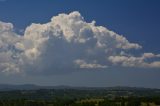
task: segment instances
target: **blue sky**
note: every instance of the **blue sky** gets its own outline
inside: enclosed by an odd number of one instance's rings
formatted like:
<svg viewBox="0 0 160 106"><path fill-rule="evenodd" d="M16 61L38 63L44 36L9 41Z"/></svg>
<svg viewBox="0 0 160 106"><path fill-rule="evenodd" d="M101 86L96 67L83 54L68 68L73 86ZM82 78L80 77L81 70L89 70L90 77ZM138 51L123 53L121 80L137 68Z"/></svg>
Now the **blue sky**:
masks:
<svg viewBox="0 0 160 106"><path fill-rule="evenodd" d="M15 32L23 36L22 30L24 30L33 23L39 23L41 24L50 22L51 18L61 13L69 14L74 11L78 11L87 23L93 22L91 20L96 20L96 26L104 26L118 34L123 36L130 42L140 44L143 48L138 53L153 53L158 55L160 52L159 43L160 35L160 23L160 1L156 0L131 0L133 1L123 0L119 1L115 0L102 0L98 1L94 0L66 0L68 1L60 0L5 0L0 2L0 21L5 22L9 22L13 24ZM67 72L55 74L56 71L44 73L46 72L42 72L44 76L39 71L40 75L35 75L38 73L31 72L35 74L33 76L29 74L25 75L19 75L18 73L19 78L15 77L18 75L6 75L2 74L0 78L0 83L32 83L46 85L61 85L84 86L134 86L151 87L155 87L160 88L160 84L158 83L160 72L160 68L150 68L148 69L140 67L133 67L126 68L117 66L119 67L115 68L109 68L98 71L95 70L87 71L84 70L76 72ZM130 51L126 50L127 54L132 54L137 56L137 52L133 50ZM56 55L55 58L68 59L60 55ZM61 65L63 68L62 62L58 60L55 64ZM98 58L104 56L100 54L97 57L100 62L102 60ZM43 68L49 70L54 67L48 66L47 68ZM154 59L148 61L158 60L155 55ZM48 58L46 60L42 60L48 62L50 65L52 61L47 61ZM66 66L68 70L70 70L69 66ZM53 75L48 75L48 73L53 73ZM78 61L78 63L85 62L83 61ZM70 56L69 53L65 56ZM47 52L49 56L53 56L51 55ZM34 67L33 69L38 70ZM57 49L59 45L55 48ZM60 51L56 52L59 53Z"/></svg>
<svg viewBox="0 0 160 106"><path fill-rule="evenodd" d="M144 46L146 50L150 51L151 50L156 52L160 51L157 47L160 38L159 37L160 29L159 31L160 23L160 12L159 14L160 10L159 4L160 6L160 1L156 0L150 1L152 0L134 0L130 1L126 0L119 1L113 0L103 0L99 1L87 0L88 1L83 0L79 1L71 0L67 1L59 0L39 0L41 1L34 0L36 1L28 0L6 0L4 3L4 1L0 3L0 14L1 12L0 19L3 21L8 22L12 22L15 26L15 27L20 29L24 29L29 25L34 22L35 23L44 23L49 21L51 17L56 15L60 13L69 13L76 10L80 12L85 18L88 21L96 20L98 26L99 25L105 26L110 29L127 37L130 41L134 41L147 46Z"/></svg>

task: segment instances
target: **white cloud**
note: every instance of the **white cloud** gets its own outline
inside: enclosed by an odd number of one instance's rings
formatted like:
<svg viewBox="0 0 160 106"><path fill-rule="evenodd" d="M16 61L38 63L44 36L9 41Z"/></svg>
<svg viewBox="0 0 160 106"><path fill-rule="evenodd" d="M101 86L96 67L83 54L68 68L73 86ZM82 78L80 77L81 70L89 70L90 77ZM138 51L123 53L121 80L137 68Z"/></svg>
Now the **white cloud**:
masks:
<svg viewBox="0 0 160 106"><path fill-rule="evenodd" d="M156 55L152 53L144 53L142 57L145 59L147 58L151 58L160 57L160 54Z"/></svg>
<svg viewBox="0 0 160 106"><path fill-rule="evenodd" d="M16 50L14 44L20 41L21 37L15 33L13 31L13 25L10 23L8 23L0 22L0 70L3 72L10 73L10 72L12 73L21 71L19 69L18 63L19 59L18 60L19 52L17 49Z"/></svg>
<svg viewBox="0 0 160 106"><path fill-rule="evenodd" d="M78 67L81 69L88 68L92 69L97 68L104 68L112 66L113 63L119 66L131 67L142 67L159 68L159 61L156 59L159 59L160 55L156 55L153 53L144 53L143 55L139 54L139 57L134 56L134 54L129 50L137 51L143 47L136 43L132 43L128 41L125 37L114 32L104 27L95 25L95 21L88 23L86 22L79 12L73 12L69 14L59 14L58 16L54 16L51 21L45 24L37 24L33 23L25 29L24 34L20 36L14 32L13 25L9 23L0 22L0 68L2 72L13 73L43 72L54 72L58 70L61 72L61 70L73 70Z"/></svg>
<svg viewBox="0 0 160 106"><path fill-rule="evenodd" d="M160 68L160 61L152 61L148 59L151 59L159 57L159 55L156 55L152 53L144 53L143 55L139 57L131 56L126 56L122 55L118 56L109 56L108 60L110 61L115 65L120 65L126 67L134 67L149 68Z"/></svg>
<svg viewBox="0 0 160 106"><path fill-rule="evenodd" d="M11 31L13 29L13 25L10 23L8 23L0 22L0 32L7 31Z"/></svg>
<svg viewBox="0 0 160 106"><path fill-rule="evenodd" d="M75 63L79 66L81 67L79 68L107 68L107 66L105 65L97 64L97 62L95 61L92 63L87 63L86 61L82 60L78 59L80 60L75 60Z"/></svg>

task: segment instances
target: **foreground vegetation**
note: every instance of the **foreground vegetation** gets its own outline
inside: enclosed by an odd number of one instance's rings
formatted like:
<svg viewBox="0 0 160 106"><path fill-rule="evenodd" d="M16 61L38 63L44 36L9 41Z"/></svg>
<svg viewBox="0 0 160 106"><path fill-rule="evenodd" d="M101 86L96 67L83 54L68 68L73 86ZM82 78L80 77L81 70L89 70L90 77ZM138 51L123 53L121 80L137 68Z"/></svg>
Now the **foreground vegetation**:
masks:
<svg viewBox="0 0 160 106"><path fill-rule="evenodd" d="M106 88L100 89L96 88L92 89L88 88L79 88L73 89L69 88L71 89L55 89L49 90L45 89L39 90L26 90L6 91L1 91L0 94L0 106L160 106L160 90L156 89L138 89L134 88L130 89L126 88L116 88L104 89Z"/></svg>

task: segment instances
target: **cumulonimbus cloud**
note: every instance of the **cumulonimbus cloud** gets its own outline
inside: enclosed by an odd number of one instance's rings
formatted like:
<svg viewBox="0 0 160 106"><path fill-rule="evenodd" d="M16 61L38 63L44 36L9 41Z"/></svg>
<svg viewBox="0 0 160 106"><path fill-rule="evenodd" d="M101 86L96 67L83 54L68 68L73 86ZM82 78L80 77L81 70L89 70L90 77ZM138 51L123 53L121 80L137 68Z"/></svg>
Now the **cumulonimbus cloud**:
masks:
<svg viewBox="0 0 160 106"><path fill-rule="evenodd" d="M86 22L79 12L76 11L69 14L60 14L52 18L50 22L43 24L37 24L33 23L25 29L24 35L19 35L14 32L13 24L9 23L0 22L0 68L1 72L8 73L12 73L43 72L52 72L65 70L88 69L95 70L93 69L101 68L103 69L114 66L121 67L138 67L145 68L143 67L154 68L160 68L160 56L152 53L142 53L136 56L129 50L139 51L139 49L142 49L142 46L136 43L132 43L128 41L125 37L114 32L102 26L96 26L94 21L90 23Z"/></svg>

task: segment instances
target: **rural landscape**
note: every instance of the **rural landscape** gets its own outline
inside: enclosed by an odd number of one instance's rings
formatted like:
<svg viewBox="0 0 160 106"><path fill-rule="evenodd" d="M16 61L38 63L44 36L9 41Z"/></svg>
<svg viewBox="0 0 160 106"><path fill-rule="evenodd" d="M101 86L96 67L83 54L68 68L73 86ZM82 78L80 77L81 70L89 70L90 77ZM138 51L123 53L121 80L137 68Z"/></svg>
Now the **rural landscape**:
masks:
<svg viewBox="0 0 160 106"><path fill-rule="evenodd" d="M0 88L0 106L159 106L160 104L160 89L139 88L129 87L110 87L106 88L86 87L79 87L59 86L50 87L31 85L1 85Z"/></svg>

